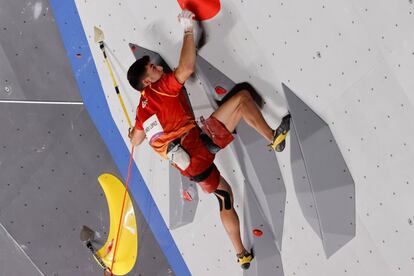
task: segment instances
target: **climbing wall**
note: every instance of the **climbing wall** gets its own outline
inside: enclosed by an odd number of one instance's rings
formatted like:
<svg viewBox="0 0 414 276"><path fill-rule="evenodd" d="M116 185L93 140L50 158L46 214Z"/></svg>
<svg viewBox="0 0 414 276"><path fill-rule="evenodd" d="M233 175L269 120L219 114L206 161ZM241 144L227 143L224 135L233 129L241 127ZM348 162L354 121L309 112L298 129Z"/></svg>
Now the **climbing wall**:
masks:
<svg viewBox="0 0 414 276"><path fill-rule="evenodd" d="M0 217L0 276L31 275L102 275L103 271L94 260L89 251L79 238L80 228L85 224L97 231L100 243L94 244L99 248L109 232L109 219L108 204L96 177L106 172L123 177L91 119L82 99L63 44L49 1L20 1L2 1L0 12L0 115ZM173 273L140 210L135 206L136 219L138 223L139 257L130 275L167 275Z"/></svg>
<svg viewBox="0 0 414 276"><path fill-rule="evenodd" d="M307 221L301 208L294 188L289 147L277 156L286 189L286 199L281 256L284 275L411 275L414 270L414 254L409 244L414 244L413 207L414 178L410 167L414 160L413 146L414 126L410 121L414 114L414 83L411 72L414 68L414 4L410 1L311 1L261 1L222 1L218 12L202 22L206 33L206 42L198 54L235 82L249 81L265 99L264 111L266 119L272 127L277 126L288 107L282 88L282 81L322 119L328 124L355 183L356 235L329 257L325 255L322 242ZM130 116L133 115L140 96L126 83L126 72L134 58L128 44L133 43L159 53L171 67L177 66L183 31L176 19L181 6L174 0L154 1L75 1L111 114L126 144L128 127L113 91L111 80L98 46L93 42L93 26L103 29L110 59L114 67ZM193 275L242 275L230 243L219 220L216 199L199 192L199 202L193 222L169 231L177 247L178 257L169 256L170 263L182 258ZM169 164L158 158L146 144L139 147L135 155L135 161L164 221L169 222ZM244 219L250 195L244 185L244 173L231 148L218 153L217 164L232 186L235 194L235 205L241 219L243 234L251 230L249 221ZM191 78L186 86L195 114L207 116L213 109L199 81ZM78 61L87 64L92 61L88 59Z"/></svg>

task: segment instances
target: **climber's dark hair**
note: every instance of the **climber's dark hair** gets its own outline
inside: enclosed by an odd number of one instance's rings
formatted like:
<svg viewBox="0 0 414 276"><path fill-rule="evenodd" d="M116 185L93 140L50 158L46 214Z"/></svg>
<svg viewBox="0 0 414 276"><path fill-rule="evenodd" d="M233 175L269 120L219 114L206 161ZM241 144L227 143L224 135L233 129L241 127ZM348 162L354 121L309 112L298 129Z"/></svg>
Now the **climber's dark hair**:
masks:
<svg viewBox="0 0 414 276"><path fill-rule="evenodd" d="M142 81L146 76L146 67L149 63L150 59L147 55L137 60L132 64L128 70L127 74L127 78L131 86L135 89L141 92L144 88Z"/></svg>

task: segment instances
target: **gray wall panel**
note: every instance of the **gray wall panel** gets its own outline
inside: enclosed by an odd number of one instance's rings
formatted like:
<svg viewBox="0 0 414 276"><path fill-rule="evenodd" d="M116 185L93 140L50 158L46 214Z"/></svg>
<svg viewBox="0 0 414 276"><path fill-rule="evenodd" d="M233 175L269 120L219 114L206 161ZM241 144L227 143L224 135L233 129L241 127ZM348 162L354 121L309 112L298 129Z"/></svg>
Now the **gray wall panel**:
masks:
<svg viewBox="0 0 414 276"><path fill-rule="evenodd" d="M32 276L43 275L40 271L28 257L23 250L19 244L17 244L4 227L0 223L0 248L2 249L0 252L0 275L17 276L30 275Z"/></svg>
<svg viewBox="0 0 414 276"><path fill-rule="evenodd" d="M0 12L0 43L2 50L0 54L0 99L29 100L76 101L80 101L80 98L62 42L47 0L31 1L26 0L10 1L2 0ZM11 90L6 92L8 86Z"/></svg>
<svg viewBox="0 0 414 276"><path fill-rule="evenodd" d="M15 104L2 103L0 107L0 117L9 119L2 122L3 131L0 135L1 162L0 167L0 220L15 239L26 248L26 252L46 275L71 275L75 274L86 275L102 275L101 271L92 259L87 249L79 240L80 227L85 224L98 231L105 241L109 223L107 202L96 178L101 174L107 172L119 175L117 169L83 106L63 105ZM160 272L170 273L168 264L139 210L135 206L139 233L139 258L135 268L131 274L154 275Z"/></svg>
<svg viewBox="0 0 414 276"><path fill-rule="evenodd" d="M82 225L86 224L101 233L101 240L105 240L109 223L107 202L96 178L102 173L107 172L119 175L117 168L90 119L83 105L25 104L21 103L0 103L1 128L0 137L0 221L40 269L47 275L102 275L102 272L79 239L79 232ZM2 0L0 12L0 100L35 101L81 101L67 57L47 1L8 1ZM139 235L139 256L135 268L129 275L143 275L172 274L168 264L139 210L135 205ZM5 267L0 268L0 275L36 275L24 272L8 260ZM21 254L13 254L14 263L24 263ZM8 253L8 248L0 245L0 257Z"/></svg>

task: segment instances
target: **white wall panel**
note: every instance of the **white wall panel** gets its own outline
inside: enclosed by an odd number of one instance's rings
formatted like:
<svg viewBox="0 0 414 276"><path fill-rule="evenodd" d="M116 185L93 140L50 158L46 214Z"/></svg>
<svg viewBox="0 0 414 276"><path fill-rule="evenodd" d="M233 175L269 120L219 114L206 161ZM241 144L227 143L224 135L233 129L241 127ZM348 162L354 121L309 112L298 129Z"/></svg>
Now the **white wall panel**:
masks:
<svg viewBox="0 0 414 276"><path fill-rule="evenodd" d="M285 82L304 101L329 124L356 183L357 215L357 236L328 260L324 256L321 242L303 217L293 188L290 164L289 148L278 156L287 191L287 198L282 255L285 275L354 275L358 276L375 275L383 276L396 275L410 276L414 270L413 227L408 220L414 221L413 205L414 179L411 166L414 162L414 125L411 121L414 116L414 79L412 75L414 68L414 6L408 1L269 1L221 1L222 9L217 16L203 23L207 32L207 43L198 53L235 82L248 81L265 97L265 117L274 128L287 109L280 82ZM120 84L120 88L132 118L139 98L126 81L126 71L134 59L127 43L132 42L160 53L171 66L177 65L182 33L175 16L181 11L176 1L85 1L77 0L77 5L109 104L113 116L126 142L127 127L99 48L93 41L93 25L99 26L104 31L110 57ZM214 197L200 193L200 201L194 223L174 230L172 234L187 264L194 275L242 275L219 218L217 203ZM165 220L168 221L168 163L159 159L146 144L137 149L135 160ZM230 148L218 155L217 164L234 189L237 208L243 225L243 176ZM199 83L193 80L186 85L196 114L210 114L211 108Z"/></svg>

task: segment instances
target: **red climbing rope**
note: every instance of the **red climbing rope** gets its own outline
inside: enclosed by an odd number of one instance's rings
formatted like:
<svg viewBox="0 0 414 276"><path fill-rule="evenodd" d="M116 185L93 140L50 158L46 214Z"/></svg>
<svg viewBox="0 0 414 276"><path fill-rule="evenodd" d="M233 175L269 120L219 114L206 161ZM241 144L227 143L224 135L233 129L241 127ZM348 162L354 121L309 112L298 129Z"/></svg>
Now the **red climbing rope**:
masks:
<svg viewBox="0 0 414 276"><path fill-rule="evenodd" d="M113 276L113 272L112 272L115 261L116 254L120 232L122 220L124 209L125 204L126 196L128 192L128 187L133 159L134 150L135 146L133 144L132 148L129 161L128 170L125 186L125 190L122 205L120 219L119 221L117 233L115 243L114 252L110 269L109 268L110 274L112 276ZM104 276L106 276L106 271L104 271Z"/></svg>

